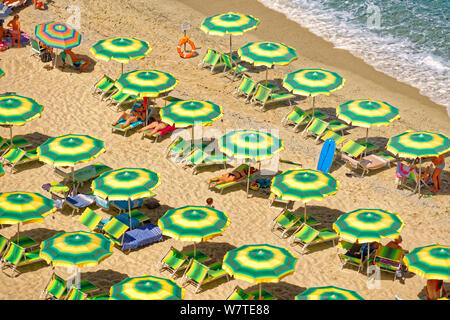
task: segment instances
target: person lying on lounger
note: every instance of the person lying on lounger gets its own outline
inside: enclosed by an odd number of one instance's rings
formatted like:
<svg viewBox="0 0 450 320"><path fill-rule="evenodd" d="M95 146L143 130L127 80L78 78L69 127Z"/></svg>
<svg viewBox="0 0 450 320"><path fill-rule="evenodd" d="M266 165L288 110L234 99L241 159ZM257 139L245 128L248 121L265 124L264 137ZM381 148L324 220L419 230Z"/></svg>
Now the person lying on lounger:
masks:
<svg viewBox="0 0 450 320"><path fill-rule="evenodd" d="M249 173L249 168L245 166L242 170L229 172L224 174L219 177L216 177L208 180L207 182L210 188L212 188L220 184L226 183L229 182L238 182L243 180L247 178ZM254 172L254 168L250 168L250 174Z"/></svg>
<svg viewBox="0 0 450 320"><path fill-rule="evenodd" d="M166 128L170 125L166 123L161 121L160 119L153 119L155 120L148 125L136 131L139 133L143 132L147 130L151 130L151 132L147 133L146 131L145 135L148 137L149 137L157 133L157 132Z"/></svg>
<svg viewBox="0 0 450 320"><path fill-rule="evenodd" d="M132 109L129 114L125 112L122 112L119 116L116 121L112 123L113 126L117 125L117 123L122 119L126 120L125 121L125 122L120 124L120 128L124 128L128 126L132 123L139 121L139 120L144 121L146 116L145 111L145 107L141 105L135 105Z"/></svg>
<svg viewBox="0 0 450 320"><path fill-rule="evenodd" d="M346 255L361 259L367 256L367 248L368 244L366 243L360 245L357 240L356 242L349 251L346 252ZM369 242L369 251L370 253L377 249L379 247L379 243L375 242L371 242L370 244Z"/></svg>
<svg viewBox="0 0 450 320"><path fill-rule="evenodd" d="M68 49L63 51L70 56L75 67L79 68L81 72L90 64L90 61L88 59L82 58L78 58L77 55L72 52L72 50Z"/></svg>

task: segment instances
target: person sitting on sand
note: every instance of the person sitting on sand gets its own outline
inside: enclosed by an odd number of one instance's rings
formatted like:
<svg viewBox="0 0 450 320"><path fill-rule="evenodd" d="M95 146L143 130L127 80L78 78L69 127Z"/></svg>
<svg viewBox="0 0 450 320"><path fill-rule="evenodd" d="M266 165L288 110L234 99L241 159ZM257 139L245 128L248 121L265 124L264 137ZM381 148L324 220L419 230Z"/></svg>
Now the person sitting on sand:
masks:
<svg viewBox="0 0 450 320"><path fill-rule="evenodd" d="M151 130L151 132L147 133L146 131L145 136L150 137L155 134L159 131L164 129L168 127L170 125L166 123L161 121L162 120L153 119L155 120L148 125L136 131L139 133L143 132L147 130Z"/></svg>
<svg viewBox="0 0 450 320"><path fill-rule="evenodd" d="M445 290L445 287L443 283L443 280L429 279L427 281L426 288L427 300L437 300L444 297L447 298L449 297L450 293Z"/></svg>
<svg viewBox="0 0 450 320"><path fill-rule="evenodd" d="M125 122L120 124L120 128L124 128L128 126L132 123L136 122L140 120L145 122L146 116L145 108L144 106L135 104L129 114L125 112L122 112L119 116L116 121L112 123L113 126L117 125L120 120L124 118Z"/></svg>
<svg viewBox="0 0 450 320"><path fill-rule="evenodd" d="M211 198L207 198L206 201L206 206L213 208L214 208L213 201L214 200L210 197Z"/></svg>
<svg viewBox="0 0 450 320"><path fill-rule="evenodd" d="M13 47L15 42L17 42L18 48L20 48L21 35L20 28L19 15L15 14L13 18L7 25L8 27L12 28L11 32L12 36L12 40L11 47Z"/></svg>
<svg viewBox="0 0 450 320"><path fill-rule="evenodd" d="M431 190L431 193L436 193L440 190L441 186L441 180L440 175L444 169L445 167L445 159L443 155L439 155L441 156L431 158L431 162L434 164L435 168L431 176L434 186L433 190Z"/></svg>
<svg viewBox="0 0 450 320"><path fill-rule="evenodd" d="M75 67L79 68L81 72L90 64L90 61L87 59L83 58L79 58L69 49L64 50L64 52L70 56Z"/></svg>
<svg viewBox="0 0 450 320"><path fill-rule="evenodd" d="M208 180L207 183L208 183L210 188L212 188L220 184L230 182L238 182L243 180L246 179L249 173L249 167L244 167L244 168L238 171L234 171L227 173L224 174L219 177L216 177ZM250 168L250 175L254 170L254 168ZM210 183L215 182L212 184Z"/></svg>

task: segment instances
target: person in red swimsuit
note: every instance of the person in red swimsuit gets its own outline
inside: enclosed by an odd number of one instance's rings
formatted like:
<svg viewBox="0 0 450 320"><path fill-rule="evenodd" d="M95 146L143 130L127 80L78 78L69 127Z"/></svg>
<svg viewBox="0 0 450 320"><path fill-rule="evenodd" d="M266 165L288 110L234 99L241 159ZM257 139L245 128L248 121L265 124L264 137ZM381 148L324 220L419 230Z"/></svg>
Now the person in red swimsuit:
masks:
<svg viewBox="0 0 450 320"><path fill-rule="evenodd" d="M437 300L444 297L448 299L450 292L446 292L443 282L443 280L429 279L427 281L426 289L427 299L430 300Z"/></svg>

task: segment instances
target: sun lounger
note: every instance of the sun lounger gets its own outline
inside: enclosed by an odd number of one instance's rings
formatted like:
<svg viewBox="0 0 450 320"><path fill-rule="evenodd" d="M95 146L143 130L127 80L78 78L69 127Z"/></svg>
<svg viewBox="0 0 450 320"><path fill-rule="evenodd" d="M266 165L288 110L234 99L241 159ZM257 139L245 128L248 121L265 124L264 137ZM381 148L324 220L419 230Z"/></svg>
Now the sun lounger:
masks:
<svg viewBox="0 0 450 320"><path fill-rule="evenodd" d="M71 172L66 172L56 167L54 168L54 172L58 174L67 180L72 181L74 177L76 185L75 192L78 187L87 182L91 180L96 178L102 174L108 171L112 170L112 168L100 162L98 162L76 170L75 169L73 177Z"/></svg>
<svg viewBox="0 0 450 320"><path fill-rule="evenodd" d="M76 287L72 287L68 293L65 298L65 300L70 300L75 301L86 300L88 295L80 290L75 288Z"/></svg>
<svg viewBox="0 0 450 320"><path fill-rule="evenodd" d="M226 54L221 54L221 58L225 65L223 72L223 74L229 78L233 81L237 78L236 77L240 76L242 77L248 70L247 68L235 62L230 56ZM227 71L227 67L228 69L230 71Z"/></svg>
<svg viewBox="0 0 450 320"><path fill-rule="evenodd" d="M87 298L87 300L109 300L109 298L110 298L108 293L103 293L101 294L94 295L92 296Z"/></svg>
<svg viewBox="0 0 450 320"><path fill-rule="evenodd" d="M256 82L244 74L241 79L241 83L240 84L235 90L232 95L244 95L245 97L245 101L246 101L250 100L251 96L253 93L256 86Z"/></svg>
<svg viewBox="0 0 450 320"><path fill-rule="evenodd" d="M33 38L30 38L31 47L30 45L31 52L31 56L36 56L40 57L43 54L44 50L45 49L41 48L37 40Z"/></svg>
<svg viewBox="0 0 450 320"><path fill-rule="evenodd" d="M271 227L271 232L275 234L277 236L282 239L286 234L288 231L295 227L299 223L301 216L295 214L288 210L284 209L270 222L269 227ZM278 234L277 231L281 231L281 234Z"/></svg>
<svg viewBox="0 0 450 320"><path fill-rule="evenodd" d="M362 153L366 148L366 147L353 141L354 140L347 140L344 144L339 150L340 153L342 154L346 154L353 157L353 158L357 159Z"/></svg>
<svg viewBox="0 0 450 320"><path fill-rule="evenodd" d="M412 167L410 167L398 161L396 171L396 176L397 188L404 188L414 192L417 190L419 178L419 173ZM425 187L432 188L432 180L430 176L426 182L423 178L420 178L421 187Z"/></svg>
<svg viewBox="0 0 450 320"><path fill-rule="evenodd" d="M116 107L116 111L119 111L120 106L123 104L133 102L135 101L137 97L135 95L131 95L123 92L124 91L117 90L117 91L111 94L105 101L110 105L115 105Z"/></svg>
<svg viewBox="0 0 450 320"><path fill-rule="evenodd" d="M9 139L5 139L1 137L0 138L0 153L2 156L7 152L13 147L20 148L24 150L33 146L33 144L24 138L22 137L13 137L12 141L13 145L13 146L10 145L11 141Z"/></svg>
<svg viewBox="0 0 450 320"><path fill-rule="evenodd" d="M16 268L26 265L43 261L39 256L40 249L38 248L31 251L26 252L25 248L21 247L10 240L8 247L5 252L1 260L2 267L1 268L4 273L9 276L13 278L15 273L21 274ZM3 271L7 268L11 268L11 274L9 275Z"/></svg>
<svg viewBox="0 0 450 320"><path fill-rule="evenodd" d="M344 154L341 154L341 159L347 163L349 168L353 170L362 169L361 178L365 174L372 170L375 170L386 167L390 167L392 162L396 160L395 158L385 153L381 152L376 154L367 155L359 159L355 159L348 156Z"/></svg>
<svg viewBox="0 0 450 320"><path fill-rule="evenodd" d="M78 220L92 231L99 229L99 225L102 219L100 215L99 215L89 208L86 208L86 209L83 213Z"/></svg>
<svg viewBox="0 0 450 320"><path fill-rule="evenodd" d="M54 273L52 275L49 280L49 281L41 293L40 298L47 299L58 300L62 299L71 300L76 297L76 295L80 296L80 292L87 296L88 293L94 293L100 289L90 282L86 280L82 280L80 283L80 287L81 288L77 289L73 286L69 288L68 287L67 281L62 278ZM72 292L75 288L78 292Z"/></svg>
<svg viewBox="0 0 450 320"><path fill-rule="evenodd" d="M138 210L132 210L130 215L128 212L124 213L122 213L114 217L114 219L116 219L127 226L131 229L135 229L136 228L140 225L149 220L150 220L148 217ZM102 225L104 225L108 223L112 218L107 218L109 219L102 219L101 221ZM131 221L131 227L130 224L130 219Z"/></svg>
<svg viewBox="0 0 450 320"><path fill-rule="evenodd" d="M261 300L276 300L275 296L274 296L270 293L267 291L263 289L261 289ZM260 295L260 291L258 290L256 290L249 293L254 296L254 300L259 300Z"/></svg>
<svg viewBox="0 0 450 320"><path fill-rule="evenodd" d="M295 249L296 245L301 247L301 251L295 250L300 253L303 254L305 250L308 246L325 242L332 241L334 246L336 241L339 237L335 232L329 229L325 228L317 230L307 224L303 224L290 236L289 241L294 248Z"/></svg>
<svg viewBox="0 0 450 320"><path fill-rule="evenodd" d="M277 196L273 193L272 192L269 196L269 207L272 207L274 203L280 203L285 204L286 208L290 202L289 200L284 200Z"/></svg>
<svg viewBox="0 0 450 320"><path fill-rule="evenodd" d="M187 268L182 278L182 286L185 287L189 284L193 284L195 288L195 293L198 293L200 290L202 285L206 284L218 279L225 277L229 280L228 273L222 269L222 263L218 262L211 265L207 266L201 263L194 259L191 259Z"/></svg>
<svg viewBox="0 0 450 320"><path fill-rule="evenodd" d="M226 300L254 300L254 296L251 294L247 292L238 286L236 286L233 291L227 298Z"/></svg>
<svg viewBox="0 0 450 320"><path fill-rule="evenodd" d="M108 223L103 226L102 230L105 234L105 236L109 238L114 244L120 246L121 248L124 242L124 236L125 232L129 229L129 227L118 220L114 218L112 218Z"/></svg>
<svg viewBox="0 0 450 320"><path fill-rule="evenodd" d="M103 75L103 76L100 80L95 83L91 89L92 91L93 89L93 94L100 93L101 97L102 96L108 93L111 93L118 88L115 87L115 80L114 80L106 75Z"/></svg>
<svg viewBox="0 0 450 320"><path fill-rule="evenodd" d="M261 84L258 84L255 90L255 92L250 101L253 104L261 104L261 111L264 111L267 104L278 102L283 102L287 101L291 106L291 100L295 98L294 94L287 92L278 92L274 93L267 87Z"/></svg>
<svg viewBox="0 0 450 320"><path fill-rule="evenodd" d="M205 65L210 68L211 72L213 72L214 68L218 66L223 64L223 61L221 61L221 54L215 50L209 48L206 53L202 61L199 65L202 69Z"/></svg>
<svg viewBox="0 0 450 320"><path fill-rule="evenodd" d="M335 120L328 123L327 130L335 132L340 131L340 132L343 137L344 133L344 130L350 127L346 124Z"/></svg>
<svg viewBox="0 0 450 320"><path fill-rule="evenodd" d="M106 200L98 196L95 196L95 201L97 205L106 211L110 209L115 209L120 213L128 212L130 208L131 209L134 210L134 209L142 207L143 203L144 203L144 199L138 199L130 201L129 205L127 200L111 201Z"/></svg>
<svg viewBox="0 0 450 320"><path fill-rule="evenodd" d="M31 162L38 161L38 157L36 149L26 151L19 148L12 148L2 156L2 160L3 160L5 164L10 166L10 171L14 173L18 170L14 166L25 164Z"/></svg>
<svg viewBox="0 0 450 320"><path fill-rule="evenodd" d="M148 130L142 131L142 139L146 138L150 138L154 139L154 143L156 143L159 139L160 138L167 134L169 134L176 130L177 129L174 124L163 129L158 131L156 134L149 136L147 136L147 134L152 132L152 130Z"/></svg>
<svg viewBox="0 0 450 320"><path fill-rule="evenodd" d="M258 173L259 172L256 168L255 170L248 178L248 176L243 179L239 181L228 182L217 185L213 188L219 190L222 194L225 189L226 189L233 186L240 185L244 183L246 184L248 181L248 179L252 179L252 176ZM233 171L238 171L242 170L246 167L248 167L248 165L246 164L241 164L241 165L234 169Z"/></svg>
<svg viewBox="0 0 450 320"><path fill-rule="evenodd" d="M337 146L343 143L346 139L346 138L330 130L326 130L324 134L320 137L321 140L326 141L327 139L331 139L335 141L335 145Z"/></svg>
<svg viewBox="0 0 450 320"><path fill-rule="evenodd" d="M120 119L117 125L111 125L112 132L117 131L123 132L125 137L126 137L128 132L133 129L139 128L141 126L145 124L145 122L141 120L139 120L123 128L120 125L126 122L126 120L122 119Z"/></svg>
<svg viewBox="0 0 450 320"><path fill-rule="evenodd" d="M394 282L396 278L398 270L401 270L402 266L401 261L404 253L402 250L385 246L380 246L377 250L374 259L374 264L379 267L381 271L389 272L390 273L394 273Z"/></svg>
<svg viewBox="0 0 450 320"><path fill-rule="evenodd" d="M73 62L72 57L64 52L61 52L60 55L61 55L61 59L63 63L62 70L64 70L66 66L75 71L81 72L81 68L85 63L85 61L79 60L81 61Z"/></svg>
<svg viewBox="0 0 450 320"><path fill-rule="evenodd" d="M379 147L369 142L359 142L359 144L365 147L365 154L368 154L376 152L379 150Z"/></svg>
<svg viewBox="0 0 450 320"><path fill-rule="evenodd" d="M316 137L315 142L317 143L320 137L326 130L328 126L328 123L318 118L314 118L312 122L306 127L302 133L302 135L306 135L307 138L310 134L311 135Z"/></svg>
<svg viewBox="0 0 450 320"><path fill-rule="evenodd" d="M8 239L1 235L0 236L0 256L1 258L3 254L9 244L9 243Z"/></svg>
<svg viewBox="0 0 450 320"><path fill-rule="evenodd" d="M357 267L359 272L363 270L364 266L367 262L367 250L361 250L360 255L355 253L363 246L355 244L345 241L340 241L337 247L342 249L347 252L342 253L338 253L341 263L341 271L347 264L352 265ZM369 263L373 262L373 257L376 251L372 248L369 254ZM362 245L367 245L366 243Z"/></svg>
<svg viewBox="0 0 450 320"><path fill-rule="evenodd" d="M295 132L298 128L298 127L311 121L311 111L306 112L297 106L294 106L292 110L287 114L283 117L282 122L281 120L282 125L294 124L294 130ZM327 115L324 114L317 110L314 110L314 118L318 118L323 120L327 118Z"/></svg>
<svg viewBox="0 0 450 320"><path fill-rule="evenodd" d="M70 207L72 208L72 215L76 212L78 212L83 209L86 208L95 202L95 196L88 194L84 194L80 193L75 195L66 197L64 201L63 205L66 204Z"/></svg>
<svg viewBox="0 0 450 320"><path fill-rule="evenodd" d="M200 167L208 166L213 165L223 165L226 170L226 163L230 160L225 154L217 153L213 155L209 154L198 148L194 148L191 154L190 154L181 161L184 165L184 168L191 166L192 168L192 174L195 174Z"/></svg>
<svg viewBox="0 0 450 320"><path fill-rule="evenodd" d="M161 272L167 269L173 278L177 272L184 269L188 266L189 260L193 257L194 251L187 253L189 254L184 254L176 249L172 245L168 251L157 264L160 273ZM209 256L198 250L196 252L195 259L200 262L204 262L210 259Z"/></svg>

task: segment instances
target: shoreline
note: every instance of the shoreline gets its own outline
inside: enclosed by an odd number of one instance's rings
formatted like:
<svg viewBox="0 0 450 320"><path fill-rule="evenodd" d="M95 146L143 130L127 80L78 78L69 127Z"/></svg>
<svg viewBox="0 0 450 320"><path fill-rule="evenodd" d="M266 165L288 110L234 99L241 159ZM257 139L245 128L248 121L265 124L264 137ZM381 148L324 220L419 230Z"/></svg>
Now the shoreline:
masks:
<svg viewBox="0 0 450 320"><path fill-rule="evenodd" d="M364 78L367 80L382 86L389 91L395 90L396 93L407 96L443 115L450 117L446 106L434 102L428 97L420 93L419 89L392 77L382 72L377 70L362 59L355 56L347 50L335 48L333 44L314 34L307 29L296 22L287 18L283 13L276 11L265 6L257 0L238 0L210 1L206 7L203 0L175 0L207 16L223 12L233 11L251 14L261 20L260 24L257 29L249 32L254 34L262 40L275 41L281 42L296 48L300 62L303 57L318 63L342 69ZM272 27L276 21L276 28Z"/></svg>

